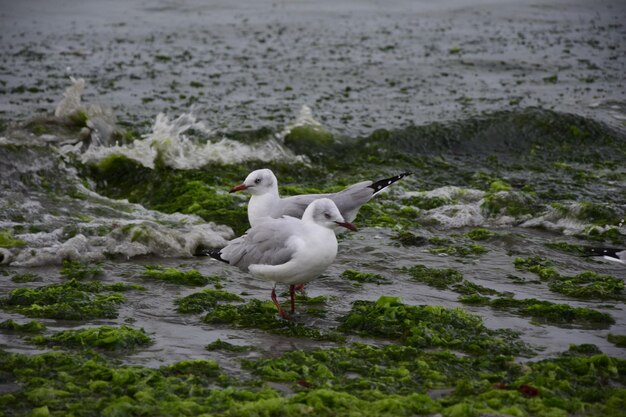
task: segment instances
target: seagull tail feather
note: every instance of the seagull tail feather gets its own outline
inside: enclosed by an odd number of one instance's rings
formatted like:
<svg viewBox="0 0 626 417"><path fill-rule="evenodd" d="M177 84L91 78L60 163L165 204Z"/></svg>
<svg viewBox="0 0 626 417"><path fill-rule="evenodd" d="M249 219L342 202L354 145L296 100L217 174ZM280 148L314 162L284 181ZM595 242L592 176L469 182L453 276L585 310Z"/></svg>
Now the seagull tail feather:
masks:
<svg viewBox="0 0 626 417"><path fill-rule="evenodd" d="M392 184L407 176L413 174L410 172L405 172L398 175L388 178L377 181L367 187L374 189L374 194L376 194Z"/></svg>
<svg viewBox="0 0 626 417"><path fill-rule="evenodd" d="M221 249L202 249L193 254L195 255L193 256L208 256L215 259L228 264L229 262L221 257Z"/></svg>

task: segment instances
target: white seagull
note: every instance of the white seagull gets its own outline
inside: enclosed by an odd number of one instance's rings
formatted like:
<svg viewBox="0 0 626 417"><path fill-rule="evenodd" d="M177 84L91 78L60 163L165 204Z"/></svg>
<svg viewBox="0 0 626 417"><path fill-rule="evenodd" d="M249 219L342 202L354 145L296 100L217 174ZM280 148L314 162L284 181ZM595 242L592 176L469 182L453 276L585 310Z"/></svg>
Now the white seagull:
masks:
<svg viewBox="0 0 626 417"><path fill-rule="evenodd" d="M303 284L317 277L329 267L336 257L338 244L333 230L339 226L353 230L357 230L352 224L346 221L333 201L327 198L322 198L314 201L307 207L301 219L285 216L278 219L268 219L252 227L242 236L233 240L224 248L205 252L210 256L234 266L259 278L274 282L271 297L281 316L286 319L291 319L283 310L277 300L275 289L276 283L288 284L290 289L291 314L295 312L294 292L296 284Z"/></svg>
<svg viewBox="0 0 626 417"><path fill-rule="evenodd" d="M365 181L354 184L337 193L325 194L306 194L282 198L279 195L277 178L270 169L260 169L252 172L247 176L244 182L231 188L229 192L246 190L252 195L248 205L248 217L250 225L254 226L269 218L279 218L284 215L300 218L309 204L313 201L320 198L329 198L334 202L346 222L353 222L361 206L370 200L376 194L390 185L411 173L407 172L377 182Z"/></svg>
<svg viewBox="0 0 626 417"><path fill-rule="evenodd" d="M620 248L591 247L584 247L585 256L600 256L607 260L614 261L624 264L626 264L626 249Z"/></svg>

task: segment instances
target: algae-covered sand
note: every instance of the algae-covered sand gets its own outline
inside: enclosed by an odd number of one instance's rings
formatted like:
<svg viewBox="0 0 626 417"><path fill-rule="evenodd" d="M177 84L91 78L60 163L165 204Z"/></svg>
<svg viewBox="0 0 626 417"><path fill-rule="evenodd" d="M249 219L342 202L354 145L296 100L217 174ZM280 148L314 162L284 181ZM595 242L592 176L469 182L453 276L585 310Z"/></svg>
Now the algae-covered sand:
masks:
<svg viewBox="0 0 626 417"><path fill-rule="evenodd" d="M624 6L619 2L407 1L268 2L71 2L13 2L0 9L0 171L0 416L546 416L623 416L626 403L626 364L625 265L585 256L587 246L626 247L626 146L623 79L626 35ZM341 234L337 261L296 299L298 310L293 323L280 319L268 297L273 285L193 253L220 245L247 230L246 197L226 192L258 167L270 167L279 177L281 194L333 192L355 182L413 172L364 206L355 221L360 231ZM288 301L287 289L278 287L281 299Z"/></svg>

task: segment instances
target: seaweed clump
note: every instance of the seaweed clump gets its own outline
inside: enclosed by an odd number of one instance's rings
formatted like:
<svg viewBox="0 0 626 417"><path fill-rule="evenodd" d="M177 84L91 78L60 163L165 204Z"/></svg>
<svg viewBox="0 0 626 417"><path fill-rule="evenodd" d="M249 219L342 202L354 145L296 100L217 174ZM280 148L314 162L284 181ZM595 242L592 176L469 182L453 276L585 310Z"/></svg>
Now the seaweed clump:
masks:
<svg viewBox="0 0 626 417"><path fill-rule="evenodd" d="M40 336L32 340L36 343L51 346L56 346L72 348L94 348L106 350L132 350L138 347L148 345L152 343L152 339L146 334L143 328L138 330L125 325L118 326L120 327L105 326L86 328L81 329L60 331L49 337Z"/></svg>
<svg viewBox="0 0 626 417"><path fill-rule="evenodd" d="M46 328L45 324L41 323L40 321L34 320L24 324L20 324L10 319L0 322L0 329L12 331L18 333L39 333L43 332Z"/></svg>
<svg viewBox="0 0 626 417"><path fill-rule="evenodd" d="M236 327L245 328L254 328L264 330L272 333L285 335L289 336L311 338L316 340L343 341L344 337L338 333L334 332L322 332L315 328L306 326L296 322L277 318L276 307L270 302L263 302L257 299L253 299L244 304L236 305L224 304L218 305L204 317L204 322L214 324L228 324Z"/></svg>
<svg viewBox="0 0 626 417"><path fill-rule="evenodd" d="M220 339L218 339L206 346L206 349L210 351L217 351L242 352L246 352L254 349L254 347L250 346L235 345L228 342L223 341Z"/></svg>
<svg viewBox="0 0 626 417"><path fill-rule="evenodd" d="M381 284L391 284L392 281L380 274L363 272L355 271L357 270L348 269L341 273L341 277L345 278L358 284L368 283Z"/></svg>
<svg viewBox="0 0 626 417"><path fill-rule="evenodd" d="M623 299L624 285L624 281L615 277L608 275L600 275L592 271L586 271L574 276L564 276L559 274L552 266L552 262L540 256L532 256L525 258L515 258L515 266L517 269L524 270L535 273L543 280L548 281L548 286L550 290L556 292L575 298L600 299Z"/></svg>
<svg viewBox="0 0 626 417"><path fill-rule="evenodd" d="M471 295L485 294L489 295L502 294L497 291L477 284L464 279L462 273L456 270L449 268L444 269L430 268L420 264L407 268L402 269L411 275L411 280L425 284L438 289L450 289L454 291L468 296Z"/></svg>
<svg viewBox="0 0 626 417"><path fill-rule="evenodd" d="M473 240L486 240L496 235L495 234L495 233L483 228L476 228L469 232L465 233L466 234L464 235Z"/></svg>
<svg viewBox="0 0 626 417"><path fill-rule="evenodd" d="M42 281L42 279L38 274L32 273L26 272L28 273L17 274L11 277L11 280L16 283L34 282L38 282Z"/></svg>
<svg viewBox="0 0 626 417"><path fill-rule="evenodd" d="M23 240L14 238L14 237L11 231L4 230L0 230L0 248L5 248L20 247L26 245L26 242Z"/></svg>
<svg viewBox="0 0 626 417"><path fill-rule="evenodd" d="M430 286L439 289L447 289L452 285L460 283L464 279L462 273L456 270L449 268L443 269L429 268L424 265L419 264L408 268L403 269L410 274L412 280L429 285Z"/></svg>
<svg viewBox="0 0 626 417"><path fill-rule="evenodd" d="M452 245L450 239L434 237L429 239L429 243L434 244L433 248L429 249L430 253L438 255L445 255L461 257L466 257L472 255L480 255L486 253L488 250L483 246L473 242L463 245Z"/></svg>
<svg viewBox="0 0 626 417"><path fill-rule="evenodd" d="M529 256L531 257L524 258L516 257L514 261L515 268L519 270L531 272L536 274L543 280L547 280L555 278L559 276L558 272L553 268L552 262L547 259L543 257L537 256Z"/></svg>
<svg viewBox="0 0 626 417"><path fill-rule="evenodd" d="M437 347L459 350L476 355L496 354L507 355L528 355L532 353L532 349L519 340L518 334L508 329L492 330L485 327L480 317L469 314L462 309L428 305L412 306L401 303L398 297L381 296L376 302L356 301L348 315L344 316L341 320L340 330L363 335L381 337L399 340L410 346L422 348L432 348Z"/></svg>
<svg viewBox="0 0 626 417"><path fill-rule="evenodd" d="M548 284L551 291L557 292L574 298L619 299L623 299L624 281L618 278L608 275L600 275L591 271L586 271L572 277L562 276L553 280Z"/></svg>
<svg viewBox="0 0 626 417"><path fill-rule="evenodd" d="M193 269L186 271L182 271L175 268L164 268L160 266L146 266L144 271L142 273L142 277L147 278L160 280L181 285L196 286L203 286L212 281L217 282L222 279L219 277L207 277L203 275L197 270Z"/></svg>
<svg viewBox="0 0 626 417"><path fill-rule="evenodd" d="M607 340L617 346L620 347L626 348L626 335L615 335L610 333L607 337Z"/></svg>
<svg viewBox="0 0 626 417"><path fill-rule="evenodd" d="M20 288L12 290L6 298L0 299L0 308L11 311L15 311L29 317L38 317L71 320L81 320L97 318L117 318L117 305L124 303L124 296L120 293L134 287L119 284L105 285L99 282L92 282L84 283L74 280L61 284L53 284L37 288Z"/></svg>
<svg viewBox="0 0 626 417"><path fill-rule="evenodd" d="M615 320L609 314L588 308L582 307L575 307L565 304L560 304L534 299L497 298L486 303L494 308L501 309L512 309L516 310L518 314L533 317L535 321L553 324L573 323L582 325L589 324L602 324L607 326L615 323Z"/></svg>
<svg viewBox="0 0 626 417"><path fill-rule="evenodd" d="M62 264L62 268L60 274L64 277L68 279L75 279L79 280L89 278L94 278L102 273L102 268L100 264L91 265L77 260L64 259Z"/></svg>
<svg viewBox="0 0 626 417"><path fill-rule="evenodd" d="M219 290L207 289L187 296L174 301L177 306L177 311L181 313L200 313L212 309L217 306L219 301L237 301L241 302L244 301L241 297L235 294Z"/></svg>

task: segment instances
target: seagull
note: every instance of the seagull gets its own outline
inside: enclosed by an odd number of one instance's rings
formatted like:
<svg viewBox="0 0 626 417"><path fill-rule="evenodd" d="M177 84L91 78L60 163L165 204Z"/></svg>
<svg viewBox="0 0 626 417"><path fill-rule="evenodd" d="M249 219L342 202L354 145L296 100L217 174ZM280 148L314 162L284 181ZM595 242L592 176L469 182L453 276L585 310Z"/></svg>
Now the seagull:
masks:
<svg viewBox="0 0 626 417"><path fill-rule="evenodd" d="M339 226L355 231L355 226L345 220L333 201L327 198L322 198L313 201L305 210L301 219L289 216L284 216L277 219L268 219L253 226L242 236L233 240L224 248L208 250L205 254L236 267L259 278L274 282L271 297L281 317L291 320L290 316L285 313L277 300L275 291L276 283L288 284L290 289L291 314L295 313L295 301L294 296L296 284L303 284L317 277L329 267L336 257L338 245L334 229Z"/></svg>
<svg viewBox="0 0 626 417"><path fill-rule="evenodd" d="M619 262L619 263L626 264L626 249L620 248L591 247L584 247L583 249L585 252L584 256L600 256L608 260Z"/></svg>
<svg viewBox="0 0 626 417"><path fill-rule="evenodd" d="M246 190L252 195L248 205L248 217L250 225L254 226L269 218L279 218L284 215L300 218L309 204L313 201L320 198L329 198L335 203L346 222L353 222L361 206L367 202L375 195L390 185L412 173L408 172L375 182L365 181L354 184L337 193L327 194L307 194L281 198L278 191L278 182L276 177L270 169L260 169L252 172L247 176L244 182L231 188L230 193Z"/></svg>

